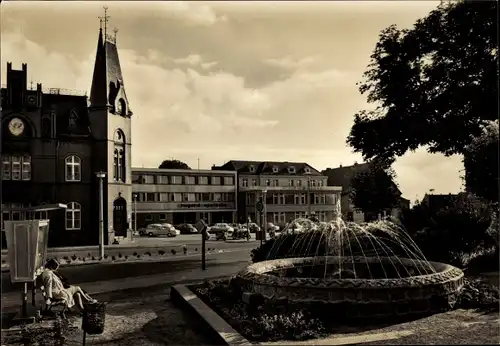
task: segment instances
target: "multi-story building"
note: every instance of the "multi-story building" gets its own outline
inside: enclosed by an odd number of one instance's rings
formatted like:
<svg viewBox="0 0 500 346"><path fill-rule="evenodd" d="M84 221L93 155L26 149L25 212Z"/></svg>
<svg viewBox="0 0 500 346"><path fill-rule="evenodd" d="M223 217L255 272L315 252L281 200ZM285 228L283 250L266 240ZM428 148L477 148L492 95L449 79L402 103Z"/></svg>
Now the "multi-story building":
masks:
<svg viewBox="0 0 500 346"><path fill-rule="evenodd" d="M384 215L372 215L366 214L354 206L350 198L351 186L351 182L356 174L364 172L369 169L369 163L355 163L354 165L348 166L343 166L341 165L337 168L328 168L322 171L321 173L328 178L327 182L329 186L341 186L343 191L341 199L341 208L343 217L348 221L353 221L359 223L372 220L382 216L389 216L398 217L402 209L409 209L409 200L405 199L401 197L401 192L394 183L399 199L399 204L397 207L390 209L383 210Z"/></svg>
<svg viewBox="0 0 500 346"><path fill-rule="evenodd" d="M106 173L103 183L105 242L110 243L117 237L127 237L131 211L131 113L126 94L117 51L116 38L105 35L101 27L99 31L95 64L89 98L84 94L79 94L59 89L44 90L41 84L37 84L36 89L27 89L27 64L22 64L22 70L14 70L11 63L7 62L7 86L1 89L2 161L1 171L2 181L2 207L15 207L19 208L44 204L63 203L67 205L67 210L50 212L49 245L89 245L98 244L99 234L99 181L95 173L99 171ZM24 219L23 211L2 212L2 219ZM36 215L40 218L45 218L49 215Z"/></svg>
<svg viewBox="0 0 500 346"><path fill-rule="evenodd" d="M262 198L265 203L267 221L282 225L300 217L305 217L309 214L315 214L320 221L326 221L334 219L339 213L341 187L327 186L327 177L306 163L286 162L265 162L232 160L219 167L213 167L212 169L237 172L238 186L238 222L245 222L249 219L261 223L260 213L256 203Z"/></svg>
<svg viewBox="0 0 500 346"><path fill-rule="evenodd" d="M137 228L143 227L151 223L170 223L174 224L187 223L196 223L201 217L211 224L218 222L234 222L236 217L236 172L205 170L158 169L144 168L132 168L133 193L135 201L133 218L137 217Z"/></svg>

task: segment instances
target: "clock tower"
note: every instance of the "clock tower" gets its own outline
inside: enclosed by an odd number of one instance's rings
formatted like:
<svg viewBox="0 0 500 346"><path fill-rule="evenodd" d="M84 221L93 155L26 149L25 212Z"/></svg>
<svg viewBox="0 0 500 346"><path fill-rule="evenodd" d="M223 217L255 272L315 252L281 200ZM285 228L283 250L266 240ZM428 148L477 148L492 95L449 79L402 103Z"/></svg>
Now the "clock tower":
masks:
<svg viewBox="0 0 500 346"><path fill-rule="evenodd" d="M89 102L89 118L92 130L94 142L93 155L93 168L95 172L101 171L105 172L103 197L104 213L105 243L110 244L115 239L122 241L131 238L132 191L131 162L131 120L132 114L125 89L125 85L118 54L116 31L114 29L114 35L108 35L107 30L108 17L105 11L105 16L101 20L101 26L98 36L97 49ZM94 174L95 184L94 191L98 192L98 179ZM95 199L95 206L99 205L99 196L96 192ZM98 215L98 208L93 211Z"/></svg>

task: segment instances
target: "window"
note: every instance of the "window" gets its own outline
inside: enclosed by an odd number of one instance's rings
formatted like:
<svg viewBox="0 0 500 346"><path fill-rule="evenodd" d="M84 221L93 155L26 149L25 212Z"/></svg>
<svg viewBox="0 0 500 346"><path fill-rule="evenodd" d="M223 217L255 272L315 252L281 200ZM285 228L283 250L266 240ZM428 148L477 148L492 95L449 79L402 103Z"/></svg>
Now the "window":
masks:
<svg viewBox="0 0 500 346"><path fill-rule="evenodd" d="M153 193L146 193L146 202L155 202L156 200L155 195L157 194Z"/></svg>
<svg viewBox="0 0 500 346"><path fill-rule="evenodd" d="M249 167L249 171L252 173L256 172L255 171L255 166L251 165Z"/></svg>
<svg viewBox="0 0 500 346"><path fill-rule="evenodd" d="M297 187L301 187L302 185L302 181L301 180L297 180L296 182L297 184L296 185Z"/></svg>
<svg viewBox="0 0 500 346"><path fill-rule="evenodd" d="M319 204L320 202L320 195L318 194L314 194L314 204Z"/></svg>
<svg viewBox="0 0 500 346"><path fill-rule="evenodd" d="M156 175L156 180L157 184L167 184L169 183L168 178L168 176L162 175L158 175L157 177Z"/></svg>
<svg viewBox="0 0 500 346"><path fill-rule="evenodd" d="M198 184L201 185L208 185L208 177L204 176L199 176L198 179Z"/></svg>
<svg viewBox="0 0 500 346"><path fill-rule="evenodd" d="M289 186L292 187L294 186L294 180L289 180Z"/></svg>
<svg viewBox="0 0 500 346"><path fill-rule="evenodd" d="M304 173L310 173L310 168L309 167L305 167L304 171L306 172Z"/></svg>
<svg viewBox="0 0 500 346"><path fill-rule="evenodd" d="M11 157L9 156L4 155L3 157L2 155L2 179L5 180L10 180L11 178Z"/></svg>
<svg viewBox="0 0 500 346"><path fill-rule="evenodd" d="M71 202L67 204L66 215L66 230L80 230L81 228L81 206L79 203L75 202Z"/></svg>
<svg viewBox="0 0 500 346"><path fill-rule="evenodd" d="M201 199L204 203L205 202L211 201L211 194L209 193L202 193L201 195Z"/></svg>
<svg viewBox="0 0 500 346"><path fill-rule="evenodd" d="M300 197L300 204L306 204L306 194L301 194Z"/></svg>
<svg viewBox="0 0 500 346"><path fill-rule="evenodd" d="M288 170L289 174L295 174L296 170L295 171L295 167L291 166L287 168L289 169Z"/></svg>
<svg viewBox="0 0 500 346"><path fill-rule="evenodd" d="M132 174L132 183L135 184L140 184L141 182L141 176L137 174Z"/></svg>
<svg viewBox="0 0 500 346"><path fill-rule="evenodd" d="M119 129L115 131L114 140L114 160L113 177L115 181L120 182L126 182L126 171L125 138L124 134L122 130Z"/></svg>
<svg viewBox="0 0 500 346"><path fill-rule="evenodd" d="M222 199L221 193L213 193L213 201L216 202L220 202Z"/></svg>
<svg viewBox="0 0 500 346"><path fill-rule="evenodd" d="M279 204L279 195L277 194L272 194L272 204Z"/></svg>
<svg viewBox="0 0 500 346"><path fill-rule="evenodd" d="M244 187L248 187L248 179L242 179L242 183L241 186Z"/></svg>
<svg viewBox="0 0 500 346"><path fill-rule="evenodd" d="M161 221L165 221L166 219L166 214L164 213L160 213L159 216L159 220Z"/></svg>
<svg viewBox="0 0 500 346"><path fill-rule="evenodd" d="M285 223L286 221L286 214L284 212L280 212L280 213L275 212L274 214L273 212L273 222L274 224Z"/></svg>
<svg viewBox="0 0 500 346"><path fill-rule="evenodd" d="M234 177L230 176L231 177L224 177L224 185L234 185Z"/></svg>
<svg viewBox="0 0 500 346"><path fill-rule="evenodd" d="M28 156L26 155L22 157L22 180L31 180L31 156Z"/></svg>
<svg viewBox="0 0 500 346"><path fill-rule="evenodd" d="M186 202L195 202L196 200L196 194L194 193L184 193L183 196L184 194L183 199Z"/></svg>
<svg viewBox="0 0 500 346"><path fill-rule="evenodd" d="M182 177L180 176L171 176L170 179L171 184L182 184Z"/></svg>
<svg viewBox="0 0 500 346"><path fill-rule="evenodd" d="M273 186L279 186L279 180L278 179L274 179L273 184Z"/></svg>
<svg viewBox="0 0 500 346"><path fill-rule="evenodd" d="M185 184L188 185L194 185L195 183L195 177L193 176L186 176L185 179Z"/></svg>
<svg viewBox="0 0 500 346"><path fill-rule="evenodd" d="M174 193L170 196L172 197L172 201L175 202L182 202L182 194L180 193Z"/></svg>
<svg viewBox="0 0 500 346"><path fill-rule="evenodd" d="M247 193L246 196L246 204L248 205L252 205L253 203L253 194L249 193Z"/></svg>
<svg viewBox="0 0 500 346"><path fill-rule="evenodd" d="M272 169L273 173L277 173L279 169L278 168L277 166L273 166Z"/></svg>
<svg viewBox="0 0 500 346"><path fill-rule="evenodd" d="M142 183L145 184L154 184L154 176L152 175L143 175L142 178Z"/></svg>
<svg viewBox="0 0 500 346"><path fill-rule="evenodd" d="M311 187L315 187L316 185L316 180L309 180L309 186Z"/></svg>
<svg viewBox="0 0 500 346"><path fill-rule="evenodd" d="M12 180L20 180L21 178L21 157L19 156L12 156L11 158L12 166L11 171L12 169Z"/></svg>
<svg viewBox="0 0 500 346"><path fill-rule="evenodd" d="M325 194L321 194L320 197L320 204L326 204L326 196Z"/></svg>
<svg viewBox="0 0 500 346"><path fill-rule="evenodd" d="M318 213L318 217L319 221L326 221L326 213L325 211L321 211L319 212Z"/></svg>
<svg viewBox="0 0 500 346"><path fill-rule="evenodd" d="M257 183L257 179L252 179L252 185L253 187L258 186Z"/></svg>
<svg viewBox="0 0 500 346"><path fill-rule="evenodd" d="M271 186L271 181L268 179L266 179L265 184L266 182L266 186Z"/></svg>
<svg viewBox="0 0 500 346"><path fill-rule="evenodd" d="M324 183L323 180L318 180L318 186L321 187L325 184Z"/></svg>
<svg viewBox="0 0 500 346"><path fill-rule="evenodd" d="M153 219L152 215L151 214L147 214L145 218L146 221L152 221Z"/></svg>
<svg viewBox="0 0 500 346"><path fill-rule="evenodd" d="M77 182L81 181L81 160L78 156L74 155L71 155L66 157L65 162L65 174L66 182ZM23 173L24 175L24 171L23 169Z"/></svg>
<svg viewBox="0 0 500 346"><path fill-rule="evenodd" d="M221 178L219 177L214 177L216 176L212 177L211 178L211 184L214 185L221 185Z"/></svg>
<svg viewBox="0 0 500 346"><path fill-rule="evenodd" d="M300 195L296 194L294 196L294 204L296 204L296 205L300 204Z"/></svg>
<svg viewBox="0 0 500 346"><path fill-rule="evenodd" d="M162 202L169 202L169 194L167 193L159 193L159 201Z"/></svg>
<svg viewBox="0 0 500 346"><path fill-rule="evenodd" d="M279 204L285 204L285 195L283 194L279 194Z"/></svg>
<svg viewBox="0 0 500 346"><path fill-rule="evenodd" d="M296 219L300 218L304 218L306 217L306 213L304 212L295 212L295 217Z"/></svg>

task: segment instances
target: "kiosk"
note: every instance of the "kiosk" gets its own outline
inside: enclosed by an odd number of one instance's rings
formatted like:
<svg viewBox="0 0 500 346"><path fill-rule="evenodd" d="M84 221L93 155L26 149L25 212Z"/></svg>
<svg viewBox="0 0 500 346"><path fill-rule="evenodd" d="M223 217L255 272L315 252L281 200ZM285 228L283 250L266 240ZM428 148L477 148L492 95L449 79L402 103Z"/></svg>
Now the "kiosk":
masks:
<svg viewBox="0 0 500 346"><path fill-rule="evenodd" d="M22 294L22 302L21 309L14 319L14 321L28 323L33 323L37 314L36 309L36 279L44 269L43 267L46 261L47 253L49 230L49 220L38 220L34 217L37 212L49 211L59 209L65 209L67 206L63 204L54 204L36 207L22 208L6 208L5 211L18 211L23 213L27 216L27 220L4 221L5 227L11 282L14 283L24 283L24 288ZM28 307L27 301L28 297L28 283L32 283L32 306Z"/></svg>

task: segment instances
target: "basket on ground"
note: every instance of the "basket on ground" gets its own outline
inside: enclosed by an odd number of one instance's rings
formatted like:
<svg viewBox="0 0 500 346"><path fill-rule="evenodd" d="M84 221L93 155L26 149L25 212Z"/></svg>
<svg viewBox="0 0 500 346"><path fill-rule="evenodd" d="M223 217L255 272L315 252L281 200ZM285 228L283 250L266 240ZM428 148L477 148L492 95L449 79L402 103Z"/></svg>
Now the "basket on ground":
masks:
<svg viewBox="0 0 500 346"><path fill-rule="evenodd" d="M93 335L102 334L104 330L105 323L106 307L106 303L102 302L96 304L86 305L85 308L82 319L82 330L88 334Z"/></svg>

